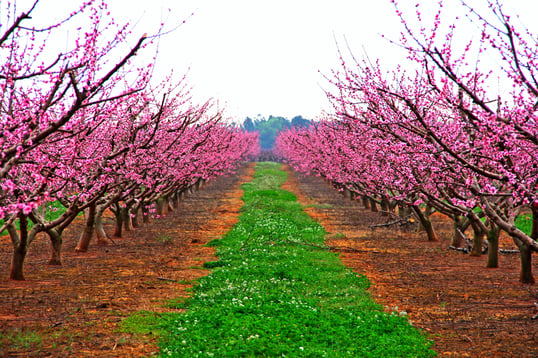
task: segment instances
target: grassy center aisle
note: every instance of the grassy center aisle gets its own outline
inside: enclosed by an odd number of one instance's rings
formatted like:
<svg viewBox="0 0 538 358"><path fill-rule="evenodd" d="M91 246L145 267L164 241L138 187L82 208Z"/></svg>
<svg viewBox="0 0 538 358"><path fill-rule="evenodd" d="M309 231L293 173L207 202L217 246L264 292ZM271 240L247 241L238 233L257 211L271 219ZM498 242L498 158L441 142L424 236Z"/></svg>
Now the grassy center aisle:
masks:
<svg viewBox="0 0 538 358"><path fill-rule="evenodd" d="M211 274L199 280L192 298L180 305L186 312L168 317L160 353L164 356L187 357L266 357L426 357L435 355L423 335L409 324L406 319L395 314L384 313L372 300L366 290L369 285L367 278L355 274L343 265L337 255L319 247L324 245L325 230L304 212L293 193L280 189L287 176L277 163L258 163L254 180L243 185L245 203L238 223L221 239L210 242L217 247L218 260L204 265L213 269Z"/></svg>

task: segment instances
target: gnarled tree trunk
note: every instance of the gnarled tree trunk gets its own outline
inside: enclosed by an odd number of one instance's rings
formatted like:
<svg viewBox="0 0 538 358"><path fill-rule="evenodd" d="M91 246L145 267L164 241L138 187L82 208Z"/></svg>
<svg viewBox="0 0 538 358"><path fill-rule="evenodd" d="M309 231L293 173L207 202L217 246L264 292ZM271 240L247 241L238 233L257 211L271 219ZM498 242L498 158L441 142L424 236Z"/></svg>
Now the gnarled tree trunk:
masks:
<svg viewBox="0 0 538 358"><path fill-rule="evenodd" d="M171 197L170 196L166 196L165 199L165 204L167 208L166 209L168 213L174 211L173 201Z"/></svg>
<svg viewBox="0 0 538 358"><path fill-rule="evenodd" d="M382 198L380 202L381 214L381 215L386 216L388 216L389 206L388 201L386 199Z"/></svg>
<svg viewBox="0 0 538 358"><path fill-rule="evenodd" d="M133 228L136 228L140 226L140 206L139 204L135 204L130 210L131 222Z"/></svg>
<svg viewBox="0 0 538 358"><path fill-rule="evenodd" d="M428 207L424 212L417 206L412 206L411 208L418 218L421 225L421 226L426 233L428 238L428 241L438 241L438 238L433 226L433 225L430 219L430 210Z"/></svg>
<svg viewBox="0 0 538 358"><path fill-rule="evenodd" d="M47 265L58 265L58 266L62 265L61 254L63 241L62 236L62 232L55 229L46 230L49 237L51 245L51 254Z"/></svg>
<svg viewBox="0 0 538 358"><path fill-rule="evenodd" d="M114 214L115 218L115 225L114 232L113 236L120 238L122 237L124 225L125 225L125 219L126 215L125 214L126 208L122 207L123 206L118 203L114 203L111 209Z"/></svg>
<svg viewBox="0 0 538 358"><path fill-rule="evenodd" d="M96 217L97 207L95 203L91 204L84 212L85 222L83 231L77 245L75 249L76 252L86 252L88 249L94 232L95 224Z"/></svg>
<svg viewBox="0 0 538 358"><path fill-rule="evenodd" d="M480 228L479 224L474 221L471 218L471 224L473 231L474 234L473 239L473 245L472 249L470 253L470 256L475 256L477 257L482 255L482 251L483 241L485 234L485 232Z"/></svg>
<svg viewBox="0 0 538 358"><path fill-rule="evenodd" d="M131 216L131 211L129 207L124 207L126 208L122 208L122 212L125 231L127 232L131 232L134 230L133 219L132 214Z"/></svg>
<svg viewBox="0 0 538 358"><path fill-rule="evenodd" d="M521 267L520 274L520 282L527 284L534 284L535 282L532 271L532 250L530 246L523 244L518 245L520 252Z"/></svg>
<svg viewBox="0 0 538 358"><path fill-rule="evenodd" d="M10 279L15 280L25 280L23 266L24 268L24 262L30 245L35 239L37 234L42 231L42 226L35 224L31 231L28 231L28 216L21 214L19 217L20 231L17 231L16 226L14 222L7 226L7 230L11 239L14 249L10 271Z"/></svg>
<svg viewBox="0 0 538 358"><path fill-rule="evenodd" d="M487 268L495 268L499 267L498 260L499 242L500 228L496 225L494 223L490 223L490 227L487 233L488 249L488 255Z"/></svg>
<svg viewBox="0 0 538 358"><path fill-rule="evenodd" d="M165 209L164 200L163 198L159 198L155 203L156 213L159 217L164 215L166 214Z"/></svg>
<svg viewBox="0 0 538 358"><path fill-rule="evenodd" d="M20 235L17 231L16 227L14 223L8 224L7 230L9 234L14 247L14 250L12 258L10 273L10 280L24 280L24 273L23 268L24 262L28 249L29 242L28 238L28 234L27 217L23 215L19 216L20 230Z"/></svg>
<svg viewBox="0 0 538 358"><path fill-rule="evenodd" d="M464 221L460 215L454 215L453 218L454 228L454 232L453 237L451 242L451 246L456 248L460 248L464 246L465 241L464 234L465 229L463 227L463 221Z"/></svg>
<svg viewBox="0 0 538 358"><path fill-rule="evenodd" d="M369 198L370 204L370 208L372 212L378 212L377 204L375 200L371 198Z"/></svg>
<svg viewBox="0 0 538 358"><path fill-rule="evenodd" d="M176 209L179 209L181 200L181 193L182 192L178 191L174 194L173 198L174 200L174 205Z"/></svg>
<svg viewBox="0 0 538 358"><path fill-rule="evenodd" d="M411 213L411 211L408 206L400 204L401 205L397 205L398 209L398 216L402 218L403 218L410 215Z"/></svg>
<svg viewBox="0 0 538 358"><path fill-rule="evenodd" d="M520 251L521 268L520 275L520 282L527 284L534 284L535 281L532 270L532 255L533 251L531 247L523 243L519 243L519 239L516 243ZM534 204L531 208L532 212L532 221L531 238L537 241L538 237L538 205Z"/></svg>
<svg viewBox="0 0 538 358"><path fill-rule="evenodd" d="M104 212L105 208L101 208L97 210L97 211L95 219L95 228L97 240L97 244L100 245L104 245L108 243L107 239L108 240L111 240L109 236L104 229L103 224L103 220L102 216Z"/></svg>
<svg viewBox="0 0 538 358"><path fill-rule="evenodd" d="M360 198L362 199L362 204L365 209L370 209L370 202L368 197L364 195Z"/></svg>

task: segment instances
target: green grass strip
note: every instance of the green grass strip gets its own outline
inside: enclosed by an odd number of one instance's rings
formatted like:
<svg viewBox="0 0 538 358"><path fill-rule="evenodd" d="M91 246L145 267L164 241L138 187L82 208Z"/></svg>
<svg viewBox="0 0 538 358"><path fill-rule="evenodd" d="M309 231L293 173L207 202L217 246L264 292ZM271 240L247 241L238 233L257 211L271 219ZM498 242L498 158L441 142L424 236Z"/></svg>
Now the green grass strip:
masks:
<svg viewBox="0 0 538 358"><path fill-rule="evenodd" d="M245 203L238 223L221 239L213 241L219 260L204 265L213 269L211 274L201 279L195 287L193 297L185 302L179 301L175 306L188 309L185 313L162 316L161 327L166 332L161 337L161 356L180 357L428 357L436 355L429 347L431 343L403 317L395 313L385 313L371 298L367 290L369 282L365 276L357 275L343 265L338 255L314 246L324 246L325 230L304 212L293 193L280 189L287 176L279 164L264 162L257 165L254 180L243 185Z"/></svg>

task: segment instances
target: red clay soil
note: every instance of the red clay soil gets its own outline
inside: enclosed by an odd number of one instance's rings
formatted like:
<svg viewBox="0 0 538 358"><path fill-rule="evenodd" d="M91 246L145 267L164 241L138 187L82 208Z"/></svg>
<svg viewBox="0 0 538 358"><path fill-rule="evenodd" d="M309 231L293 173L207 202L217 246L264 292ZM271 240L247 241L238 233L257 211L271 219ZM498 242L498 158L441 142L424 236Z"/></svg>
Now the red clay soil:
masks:
<svg viewBox="0 0 538 358"><path fill-rule="evenodd" d="M345 264L356 272L367 276L372 283L371 296L388 310L407 312L413 325L427 333L434 342L433 347L440 357L538 357L538 320L531 319L537 313L534 304L538 300L537 287L518 283L519 259L517 254L506 254L500 256L500 268L486 269L486 256L474 257L448 249L452 228L449 221L443 217L436 217L436 225L440 240L436 242L428 242L424 234L413 229L379 228L372 229L368 225L383 224L389 220L386 216L363 209L359 202L345 198L320 178L300 176L284 166L290 176L284 188L298 194L299 201L307 207L306 211L323 225L328 232L327 244L331 246L352 248L355 252L336 250ZM514 245L508 237L501 240L501 248L513 249ZM538 273L535 257L534 272Z"/></svg>
<svg viewBox="0 0 538 358"><path fill-rule="evenodd" d="M25 265L26 281L11 281L7 280L12 248L7 237L0 238L0 317L0 357L137 357L154 355L158 351L153 336L132 335L121 331L119 324L126 316L140 310L167 312L166 301L189 295L187 291L195 280L209 272L200 268L204 262L214 260L213 249L203 246L209 241L219 237L229 230L236 221L242 203L240 183L251 180L253 173L252 164L239 170L237 174L210 182L199 191L187 196L175 210L164 217L125 234L123 238L114 238L115 244L104 246L92 246L87 253L75 253L76 240L80 231L80 223L75 222L64 235L63 266L46 266L49 251L47 238L40 238L31 247ZM108 232L112 232L112 220L108 218L105 223Z"/></svg>
<svg viewBox="0 0 538 358"><path fill-rule="evenodd" d="M212 249L202 246L207 242L222 235L235 223L242 203L239 184L250 180L253 170L251 165L233 176L219 179L184 199L180 207L163 218L128 233L114 244L100 247L94 246L86 253L73 253L80 226L75 223L65 235L63 267L46 266L49 249L45 237L32 245L25 268L27 281L17 282L6 280L12 248L6 237L0 239L0 349L0 357L137 357L154 355L157 351L154 338L121 332L119 323L131 313L142 310L159 312L170 311L165 302L190 294L187 290L195 280L208 272L200 268L204 262L214 260ZM530 318L536 314L533 303L538 301L536 286L518 284L518 255L501 255L499 269L485 269L486 257L473 257L447 249L451 233L449 222L442 217L436 218L440 242L427 242L423 234L407 229L370 229L369 225L387 222L387 217L362 209L358 202L345 199L321 179L313 177L300 177L285 166L290 178L283 188L297 194L306 211L328 230L327 243L332 246L353 248L356 252L338 251L345 264L372 280L371 295L389 310L406 311L413 324L427 333L434 342L433 348L443 357L538 357L538 321ZM511 241L502 239L502 247L513 248ZM108 231L112 233L112 221L106 219Z"/></svg>

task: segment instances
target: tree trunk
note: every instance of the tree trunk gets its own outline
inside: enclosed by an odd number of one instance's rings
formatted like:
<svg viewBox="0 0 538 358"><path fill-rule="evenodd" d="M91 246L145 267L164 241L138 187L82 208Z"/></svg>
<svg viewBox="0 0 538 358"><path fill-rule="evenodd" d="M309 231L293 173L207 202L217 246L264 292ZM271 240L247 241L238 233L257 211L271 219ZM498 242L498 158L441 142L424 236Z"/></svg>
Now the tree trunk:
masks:
<svg viewBox="0 0 538 358"><path fill-rule="evenodd" d="M454 215L453 219L454 227L454 232L451 244L452 247L458 248L463 247L463 245L465 241L462 235L465 231L462 231L462 219L460 215Z"/></svg>
<svg viewBox="0 0 538 358"><path fill-rule="evenodd" d="M104 245L108 244L108 240L112 241L111 240L109 236L104 229L103 224L103 220L102 216L104 212L107 209L103 206L98 206L97 211L95 217L95 229L97 240L97 245Z"/></svg>
<svg viewBox="0 0 538 358"><path fill-rule="evenodd" d="M498 260L499 242L500 228L491 222L491 226L487 233L488 249L488 255L487 268L499 268Z"/></svg>
<svg viewBox="0 0 538 358"><path fill-rule="evenodd" d="M465 232L472 222L469 218L465 218L459 215L455 215L453 219L454 221L454 236L452 242L452 246L459 247L455 244L461 241L468 249L472 249L472 245L470 244L470 240L466 237Z"/></svg>
<svg viewBox="0 0 538 358"><path fill-rule="evenodd" d="M388 203L386 199L381 199L380 206L382 212L381 213L382 216L388 216L389 207Z"/></svg>
<svg viewBox="0 0 538 358"><path fill-rule="evenodd" d="M115 219L115 225L114 232L113 236L120 238L122 237L123 231L124 228L126 224L126 219L128 214L128 210L125 206L124 208L120 203L114 203L110 208L113 213L114 213Z"/></svg>
<svg viewBox="0 0 538 358"><path fill-rule="evenodd" d="M58 266L62 265L61 256L62 245L63 241L62 237L62 233L54 229L52 229L47 231L51 244L51 255L47 265L58 265Z"/></svg>
<svg viewBox="0 0 538 358"><path fill-rule="evenodd" d="M532 271L532 249L528 245L522 244L517 244L520 251L521 268L520 275L520 282L527 284L534 284L535 282ZM538 205L532 205L531 210L532 208L533 219L532 217L533 223L531 231L531 238L537 241L538 237Z"/></svg>
<svg viewBox="0 0 538 358"><path fill-rule="evenodd" d="M361 198L363 207L366 209L370 209L370 203L368 197L363 195Z"/></svg>
<svg viewBox="0 0 538 358"><path fill-rule="evenodd" d="M163 199L161 198L155 202L156 212L156 214L160 217L164 215L165 214L164 209Z"/></svg>
<svg viewBox="0 0 538 358"><path fill-rule="evenodd" d="M372 212L378 212L377 204L375 200L371 198L370 199L370 208Z"/></svg>
<svg viewBox="0 0 538 358"><path fill-rule="evenodd" d="M426 210L426 212L422 212L422 210L417 206L412 206L412 210L414 211L418 218L421 225L421 226L426 233L428 238L428 241L438 241L438 238L435 232L435 231L428 214L430 210Z"/></svg>
<svg viewBox="0 0 538 358"><path fill-rule="evenodd" d="M130 208L126 207L124 208L122 208L121 211L123 216L124 228L126 232L131 232L135 229L134 228L132 221L132 217L130 214Z"/></svg>
<svg viewBox="0 0 538 358"><path fill-rule="evenodd" d="M388 207L390 212L395 214L396 212L397 202L395 201L387 200L388 204Z"/></svg>
<svg viewBox="0 0 538 358"><path fill-rule="evenodd" d="M140 205L136 205L131 208L130 216L131 214L131 223L133 228L136 228L140 226Z"/></svg>
<svg viewBox="0 0 538 358"><path fill-rule="evenodd" d="M478 257L482 255L482 251L483 241L485 233L479 228L475 225L471 223L473 230L474 235L473 238L473 246L469 256L473 256Z"/></svg>
<svg viewBox="0 0 538 358"><path fill-rule="evenodd" d="M174 211L174 207L172 201L172 199L168 196L164 199L166 200L167 212L172 212Z"/></svg>
<svg viewBox="0 0 538 358"><path fill-rule="evenodd" d="M94 203L88 207L84 212L85 222L84 228L79 240L76 249L75 247L75 252L87 252L90 243L93 236L95 226L96 214L96 204ZM51 238L52 241L52 235Z"/></svg>
<svg viewBox="0 0 538 358"><path fill-rule="evenodd" d="M199 179L195 182L194 186L196 191L199 191L201 187L201 179Z"/></svg>
<svg viewBox="0 0 538 358"><path fill-rule="evenodd" d="M530 247L524 244L519 245L521 264L520 278L520 282L527 284L534 284L535 282L532 271L532 251Z"/></svg>
<svg viewBox="0 0 538 358"><path fill-rule="evenodd" d="M398 205L398 213L399 217L405 217L411 214L411 212L408 206L402 205Z"/></svg>
<svg viewBox="0 0 538 358"><path fill-rule="evenodd" d="M25 280L23 270L23 266L25 258L27 252L27 248L23 246L16 246L12 258L12 262L11 266L10 277L11 280L18 280L20 281Z"/></svg>
<svg viewBox="0 0 538 358"><path fill-rule="evenodd" d="M20 236L14 223L10 224L7 228L9 234L14 247L11 266L10 275L10 280L25 280L23 270L24 261L28 250L28 224L27 217L23 215L19 216L20 230Z"/></svg>
<svg viewBox="0 0 538 358"><path fill-rule="evenodd" d="M117 210L113 210L115 217L115 225L114 232L113 236L120 238L122 237L123 223L123 217L121 207L120 208L118 204Z"/></svg>
<svg viewBox="0 0 538 358"><path fill-rule="evenodd" d="M176 209L179 209L181 200L181 194L180 192L176 192L174 196L175 205Z"/></svg>

